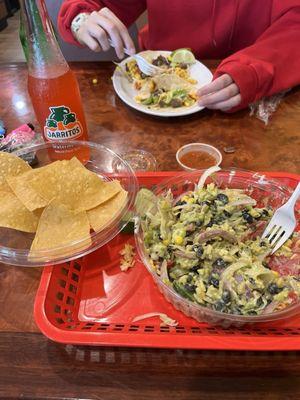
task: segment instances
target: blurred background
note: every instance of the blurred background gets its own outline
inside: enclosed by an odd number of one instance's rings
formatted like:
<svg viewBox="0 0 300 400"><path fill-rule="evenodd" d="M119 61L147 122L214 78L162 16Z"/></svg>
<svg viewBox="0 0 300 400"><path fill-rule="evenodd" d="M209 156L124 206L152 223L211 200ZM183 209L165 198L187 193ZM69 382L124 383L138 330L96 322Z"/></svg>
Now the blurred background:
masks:
<svg viewBox="0 0 300 400"><path fill-rule="evenodd" d="M19 0L0 0L0 62L6 62L10 63L17 62L24 62L25 60L19 38L19 21L20 7ZM65 57L69 61L108 61L117 59L113 50L103 53L94 53L88 50L79 48L77 46L69 45L61 40L57 31L56 31L60 46ZM56 29L57 15L63 0L45 0L49 13L55 28ZM129 30L133 39L137 46L137 34L139 28L146 24L147 18L146 14L143 14L138 20Z"/></svg>

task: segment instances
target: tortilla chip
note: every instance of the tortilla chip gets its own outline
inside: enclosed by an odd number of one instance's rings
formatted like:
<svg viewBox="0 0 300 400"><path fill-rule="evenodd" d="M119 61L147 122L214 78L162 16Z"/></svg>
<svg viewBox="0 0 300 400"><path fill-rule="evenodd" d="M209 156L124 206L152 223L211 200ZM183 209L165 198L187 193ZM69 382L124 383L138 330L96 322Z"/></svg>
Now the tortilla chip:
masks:
<svg viewBox="0 0 300 400"><path fill-rule="evenodd" d="M89 222L85 211L80 212L76 212L61 204L59 204L55 201L52 201L44 210L39 221L36 235L31 247L29 257L33 257L36 256L36 252L43 250L54 250L50 257L66 256L84 248L87 248L91 243ZM81 240L85 241L82 243L75 243ZM71 247L62 249L62 247L70 246Z"/></svg>
<svg viewBox="0 0 300 400"><path fill-rule="evenodd" d="M89 221L92 228L95 232L101 231L106 225L116 217L126 203L128 193L120 186L121 190L114 197L107 201L92 209L87 212Z"/></svg>
<svg viewBox="0 0 300 400"><path fill-rule="evenodd" d="M31 167L25 161L18 157L10 153L4 152L0 152L0 191L4 191L11 192L10 188L5 179L10 176L17 176L31 169Z"/></svg>
<svg viewBox="0 0 300 400"><path fill-rule="evenodd" d="M95 174L84 167L77 159L73 158L72 160L67 160L57 161L39 169L30 171L20 176L19 179L9 179L8 182L16 194L29 210L43 207L48 204L54 199L59 203L64 205L73 210L78 211L88 210L106 201L119 192L120 188L113 182L104 182Z"/></svg>
<svg viewBox="0 0 300 400"><path fill-rule="evenodd" d="M0 191L1 198L0 211L0 226L2 227L9 228L29 233L36 232L40 215L38 209L37 212L30 212L16 196L11 192Z"/></svg>
<svg viewBox="0 0 300 400"><path fill-rule="evenodd" d="M7 182L9 186L14 193L30 212L40 208L44 208L49 202L43 198L31 187L30 183L36 175L40 173L41 168L37 169L32 169L16 177L8 177Z"/></svg>

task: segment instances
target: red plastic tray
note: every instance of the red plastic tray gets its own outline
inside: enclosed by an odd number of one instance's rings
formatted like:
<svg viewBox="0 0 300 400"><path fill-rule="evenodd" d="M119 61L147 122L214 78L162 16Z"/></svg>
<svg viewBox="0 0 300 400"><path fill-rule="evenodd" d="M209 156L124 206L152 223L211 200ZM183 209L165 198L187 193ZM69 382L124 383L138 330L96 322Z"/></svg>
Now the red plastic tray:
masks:
<svg viewBox="0 0 300 400"><path fill-rule="evenodd" d="M57 266L44 268L35 302L34 313L36 322L41 331L49 338L57 342L86 345L179 348L237 350L300 350L300 316L276 325L260 326L249 328L222 328L210 326L205 323L199 323L176 310L164 299L144 266L138 260L135 267L126 272L121 272L119 266L119 252L127 241L134 243L134 238L129 235L119 234L114 240L104 247L84 258ZM163 312L180 323L175 327L161 326L157 317L132 324L133 317L149 312ZM140 186L150 187L169 177L174 176L175 172L163 172L152 174L142 174L138 175ZM293 188L300 181L300 176L280 173L266 173L267 176L277 179Z"/></svg>

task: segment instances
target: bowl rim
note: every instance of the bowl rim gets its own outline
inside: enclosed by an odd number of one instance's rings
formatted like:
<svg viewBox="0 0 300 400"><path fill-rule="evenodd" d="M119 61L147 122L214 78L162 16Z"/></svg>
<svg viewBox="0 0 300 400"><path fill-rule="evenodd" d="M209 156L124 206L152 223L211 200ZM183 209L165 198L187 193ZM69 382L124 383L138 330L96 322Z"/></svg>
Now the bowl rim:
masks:
<svg viewBox="0 0 300 400"><path fill-rule="evenodd" d="M132 186L126 202L115 218L107 223L100 231L90 233L90 235L79 240L74 241L69 245L62 246L49 250L40 250L29 257L30 249L18 249L0 245L0 261L13 265L28 267L59 264L65 262L84 256L96 250L106 244L111 240L123 229L127 222L121 223L122 219L128 210L132 209L138 189L138 183L137 178L131 166L116 153L112 150L103 145L89 141L69 140L61 144L93 149L106 152L121 162L126 168L126 174L130 178ZM47 150L60 143L58 142L45 142L24 147L11 153L19 157L23 155L41 150ZM97 243L96 238L108 229L106 238ZM65 249L67 255L52 256L55 251L63 253ZM95 239L95 243L88 246L87 241ZM82 246L82 250L76 250L77 246ZM19 261L14 260L18 257ZM122 176L121 172L118 176Z"/></svg>
<svg viewBox="0 0 300 400"><path fill-rule="evenodd" d="M144 265L158 285L162 285L169 295L179 301L184 303L187 307L203 314L207 314L219 321L224 320L234 323L241 323L245 324L262 323L281 320L285 318L290 317L300 312L300 299L295 303L280 311L272 313L255 315L251 316L232 314L217 311L193 302L181 296L170 286L165 283L157 274L151 265L149 257L145 250L142 235L142 231L140 222L139 220L135 232L135 240L139 255ZM258 178L258 184L262 184L262 182L274 185L278 189L285 191L288 196L293 193L292 189L273 178L266 178L265 174L243 169L233 167L231 168L222 169L214 173L218 175L234 172L243 175L247 174L249 178ZM205 170L197 170L190 172L186 171L181 174L166 179L156 186L154 192L159 192L159 188L169 186L170 190L174 182L185 177L189 177L200 174L197 178L198 179Z"/></svg>
<svg viewBox="0 0 300 400"><path fill-rule="evenodd" d="M211 167L215 166L219 166L222 162L223 158L222 154L219 149L214 146L207 143L201 142L194 142L192 143L188 143L179 148L176 153L176 160L177 162L184 170L192 172L196 171L197 169L189 167L180 160L180 156L182 152L186 150L189 147L195 147L201 148L203 152L210 154L214 153L215 164L211 165ZM209 149L213 151L211 153Z"/></svg>

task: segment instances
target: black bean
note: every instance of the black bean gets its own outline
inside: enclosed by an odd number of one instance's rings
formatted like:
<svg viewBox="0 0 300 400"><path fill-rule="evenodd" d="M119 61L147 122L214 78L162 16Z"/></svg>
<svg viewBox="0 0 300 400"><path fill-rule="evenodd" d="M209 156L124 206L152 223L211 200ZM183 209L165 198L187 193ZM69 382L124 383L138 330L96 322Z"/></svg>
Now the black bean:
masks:
<svg viewBox="0 0 300 400"><path fill-rule="evenodd" d="M215 222L213 218L206 224L205 228L206 227L212 227Z"/></svg>
<svg viewBox="0 0 300 400"><path fill-rule="evenodd" d="M188 283L187 282L184 286L185 290L191 293L194 293L196 289L196 286L192 284Z"/></svg>
<svg viewBox="0 0 300 400"><path fill-rule="evenodd" d="M272 283L268 286L268 290L270 294L275 295L281 292L282 290L282 288L279 288L276 283Z"/></svg>
<svg viewBox="0 0 300 400"><path fill-rule="evenodd" d="M164 261L164 257L159 257L158 260L159 262L163 262Z"/></svg>
<svg viewBox="0 0 300 400"><path fill-rule="evenodd" d="M238 315L242 315L242 313L240 309L236 308L234 308L233 310L232 308L232 313Z"/></svg>
<svg viewBox="0 0 300 400"><path fill-rule="evenodd" d="M249 211L244 211L243 209L242 215L243 219L248 223L250 224L253 223L253 217L247 212Z"/></svg>
<svg viewBox="0 0 300 400"><path fill-rule="evenodd" d="M227 268L225 267L229 264L221 258L218 258L213 262L212 267L215 268L220 269Z"/></svg>
<svg viewBox="0 0 300 400"><path fill-rule="evenodd" d="M201 227L203 223L203 222L199 220L198 221L197 220L195 224L196 226L197 227Z"/></svg>
<svg viewBox="0 0 300 400"><path fill-rule="evenodd" d="M210 276L208 282L208 284L214 286L216 288L220 287L219 286L219 279L215 278L214 276Z"/></svg>
<svg viewBox="0 0 300 400"><path fill-rule="evenodd" d="M229 201L228 196L222 193L219 193L216 197L217 200L224 204L228 204Z"/></svg>
<svg viewBox="0 0 300 400"><path fill-rule="evenodd" d="M197 265L193 267L190 269L191 272L198 273L198 269L199 269L203 268L199 265Z"/></svg>
<svg viewBox="0 0 300 400"><path fill-rule="evenodd" d="M267 209L263 209L261 215L263 217L268 217L269 215L269 213Z"/></svg>
<svg viewBox="0 0 300 400"><path fill-rule="evenodd" d="M187 203L188 202L179 200L175 205L175 206L179 206L187 204Z"/></svg>
<svg viewBox="0 0 300 400"><path fill-rule="evenodd" d="M225 217L228 218L229 218L233 215L232 214L225 210L223 212Z"/></svg>
<svg viewBox="0 0 300 400"><path fill-rule="evenodd" d="M266 246L266 242L265 241L261 241L259 245L261 247L265 247Z"/></svg>
<svg viewBox="0 0 300 400"><path fill-rule="evenodd" d="M214 304L214 309L217 311L224 311L226 307L225 303L221 300L218 301L218 302Z"/></svg>
<svg viewBox="0 0 300 400"><path fill-rule="evenodd" d="M223 292L222 297L222 299L226 305L227 304L230 302L231 298L231 294L229 290L225 289Z"/></svg>
<svg viewBox="0 0 300 400"><path fill-rule="evenodd" d="M193 279L193 275L189 274L187 278L187 283L191 283Z"/></svg>
<svg viewBox="0 0 300 400"><path fill-rule="evenodd" d="M194 244L192 250L196 253L198 257L201 257L203 255L203 251L204 251L202 246L199 244Z"/></svg>
<svg viewBox="0 0 300 400"><path fill-rule="evenodd" d="M256 305L259 307L264 304L263 303L262 297L259 297L256 302Z"/></svg>

